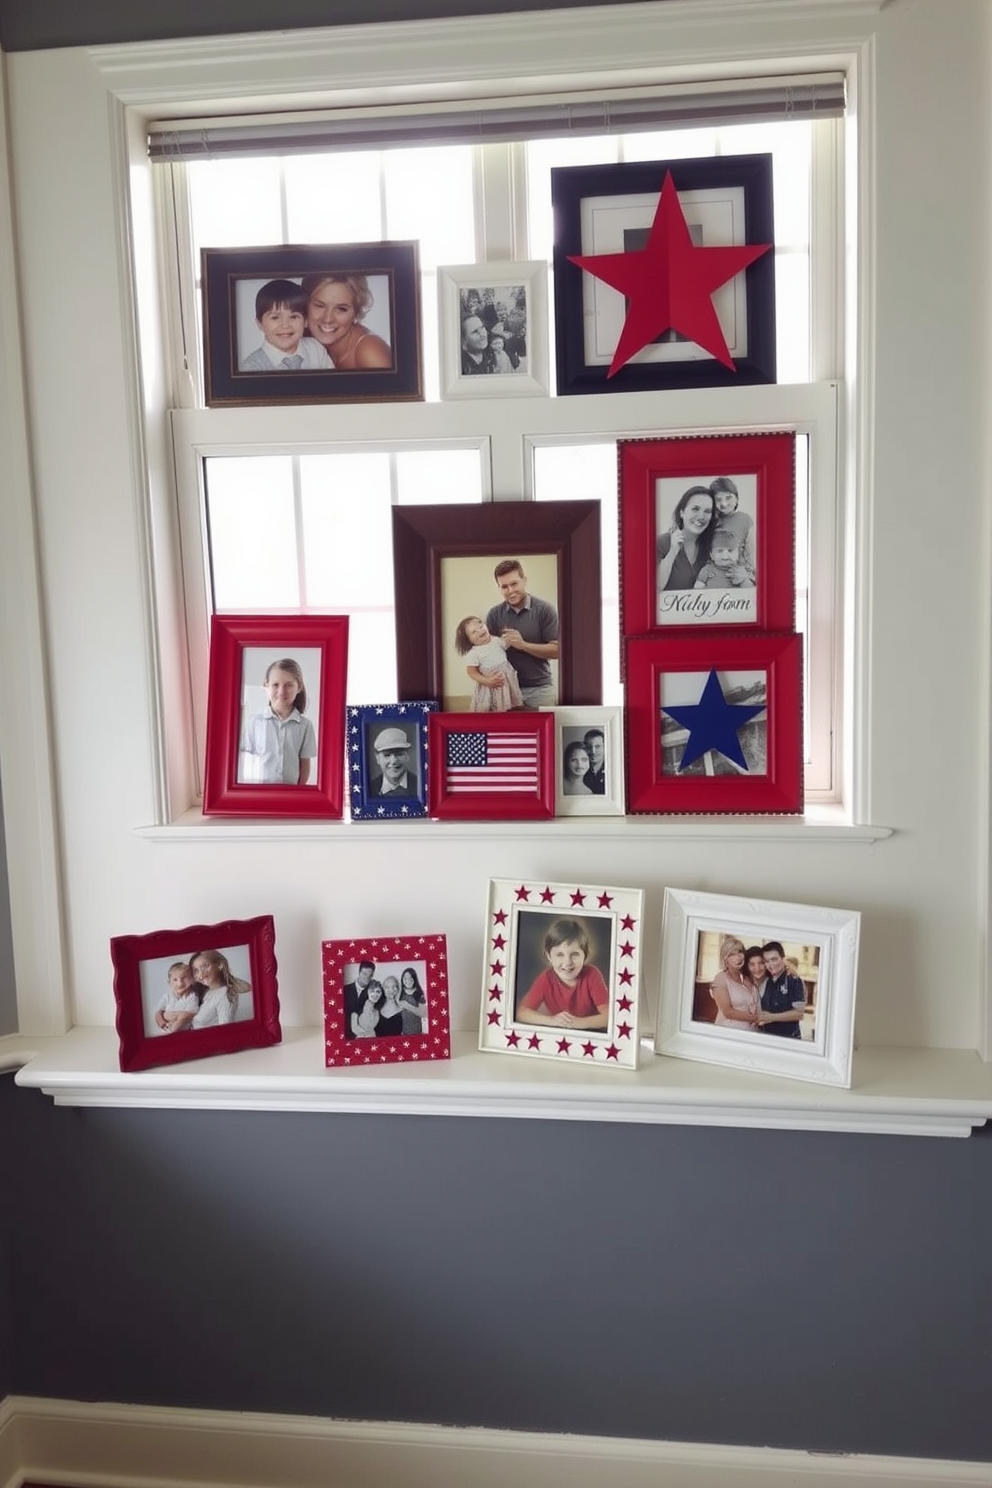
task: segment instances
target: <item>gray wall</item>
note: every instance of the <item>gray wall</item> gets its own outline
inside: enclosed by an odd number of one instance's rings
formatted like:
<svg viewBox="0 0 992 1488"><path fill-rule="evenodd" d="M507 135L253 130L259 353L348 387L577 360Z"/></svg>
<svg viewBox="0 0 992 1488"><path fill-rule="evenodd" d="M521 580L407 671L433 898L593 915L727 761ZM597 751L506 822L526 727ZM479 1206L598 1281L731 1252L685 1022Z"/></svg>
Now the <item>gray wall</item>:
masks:
<svg viewBox="0 0 992 1488"><path fill-rule="evenodd" d="M13 1389L33 1395L877 1453L992 1459L992 1132L948 1140L513 1121L61 1109L0 1080L1 1191L17 1200L12 1249Z"/></svg>

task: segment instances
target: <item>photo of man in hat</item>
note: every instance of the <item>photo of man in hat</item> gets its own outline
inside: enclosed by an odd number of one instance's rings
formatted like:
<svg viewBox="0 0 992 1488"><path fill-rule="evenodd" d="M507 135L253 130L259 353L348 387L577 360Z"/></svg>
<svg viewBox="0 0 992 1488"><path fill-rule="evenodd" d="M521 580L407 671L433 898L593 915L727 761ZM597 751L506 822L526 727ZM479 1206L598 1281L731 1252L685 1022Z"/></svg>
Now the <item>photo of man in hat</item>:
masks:
<svg viewBox="0 0 992 1488"><path fill-rule="evenodd" d="M376 765L370 772L368 791L369 797L419 797L419 779L410 755L415 745L403 727L393 724L384 728L372 727L371 749Z"/></svg>

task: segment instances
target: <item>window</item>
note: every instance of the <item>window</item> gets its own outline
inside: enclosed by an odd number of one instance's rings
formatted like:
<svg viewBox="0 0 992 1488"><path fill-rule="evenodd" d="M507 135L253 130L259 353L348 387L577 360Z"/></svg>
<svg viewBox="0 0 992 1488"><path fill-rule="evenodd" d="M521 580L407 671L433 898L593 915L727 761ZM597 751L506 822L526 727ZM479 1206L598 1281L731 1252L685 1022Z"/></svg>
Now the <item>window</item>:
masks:
<svg viewBox="0 0 992 1488"><path fill-rule="evenodd" d="M807 640L807 798L830 801L839 795L834 739L839 619L834 543L836 397L829 383L841 333L831 324L825 352L810 337L817 279L830 282L840 260L844 218L832 163L842 148L843 124L832 119L693 128L613 136L219 159L162 165L166 241L182 244L175 265L176 385L192 372L193 404L172 417L181 509L194 700L206 696L206 630L210 610L345 610L353 619L348 701L371 702L395 697L389 508L410 502L599 499L603 522L604 702L620 702L617 620L616 438L718 428L783 427L799 431L797 621ZM770 151L774 161L779 386L663 395L610 395L591 400L570 398L440 401L437 362L437 266L510 257L551 259L550 173L552 165ZM284 242L355 242L408 237L420 241L426 400L424 404L247 410L202 408L198 270L200 248ZM833 233L813 241L812 220L831 221ZM201 759L205 719L194 701L197 740ZM809 567L811 519L817 530L815 569Z"/></svg>

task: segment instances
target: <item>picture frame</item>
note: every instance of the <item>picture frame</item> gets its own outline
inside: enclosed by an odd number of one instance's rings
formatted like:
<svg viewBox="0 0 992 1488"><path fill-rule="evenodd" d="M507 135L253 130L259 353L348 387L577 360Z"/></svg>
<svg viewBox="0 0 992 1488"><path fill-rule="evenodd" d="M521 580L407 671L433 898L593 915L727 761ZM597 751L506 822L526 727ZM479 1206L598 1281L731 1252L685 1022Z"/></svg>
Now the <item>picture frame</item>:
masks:
<svg viewBox="0 0 992 1488"><path fill-rule="evenodd" d="M703 637L675 634L665 639L632 639L626 642L626 681L627 807L629 813L725 814L729 813L800 814L803 809L802 677L802 638L795 634L743 635L714 630Z"/></svg>
<svg viewBox="0 0 992 1488"><path fill-rule="evenodd" d="M625 317L624 296L571 261L571 256L629 252L644 246L668 171L671 176L691 234L705 247L773 244L774 236L771 154L746 155L551 168L551 190L555 229L553 256L557 392L561 395L774 383L776 376L774 251L767 252L714 292L712 299L734 366L726 367L697 345L667 332L607 377Z"/></svg>
<svg viewBox="0 0 992 1488"><path fill-rule="evenodd" d="M557 708L552 710L555 721L555 816L604 815L625 815L623 711L620 707L583 708ZM578 772L583 756L587 762L585 770ZM579 790L569 781L580 782L584 788Z"/></svg>
<svg viewBox="0 0 992 1488"><path fill-rule="evenodd" d="M497 820L546 820L555 815L554 719L551 712L519 712L486 714L433 712L428 717L428 745L431 762L429 778L429 815L442 820L480 821Z"/></svg>
<svg viewBox="0 0 992 1488"><path fill-rule="evenodd" d="M213 615L211 623L203 815L340 818L344 810L344 717L349 617L336 615L223 615ZM307 706L292 730L271 718L267 688L286 676L303 682ZM300 770L295 783L286 776L291 773L296 749ZM303 780L304 760L309 760L309 775Z"/></svg>
<svg viewBox="0 0 992 1488"><path fill-rule="evenodd" d="M458 624L470 612L486 620L504 601L493 570L499 563L522 563L528 598L543 600L557 611L560 656L549 661L551 695L535 697L534 706L602 704L601 616L597 600L601 592L599 501L577 500L549 502L508 502L394 507L392 511L398 692L401 700L434 699L450 711L471 711L472 685L455 641ZM555 588L553 594L538 589L534 574Z"/></svg>
<svg viewBox="0 0 992 1488"><path fill-rule="evenodd" d="M668 888L664 894L660 984L655 1043L655 1053L850 1088L852 1077L854 1018L860 926L860 912ZM740 946L755 978L738 968L730 942ZM763 954L753 958L747 954L765 947L771 962L773 944L782 948L774 958L775 974ZM782 1020L754 1028L750 1014L757 1015ZM771 1030L799 1029L799 1035L769 1036ZM709 989L722 969L723 986L713 994Z"/></svg>
<svg viewBox="0 0 992 1488"><path fill-rule="evenodd" d="M483 965L480 1050L606 1068L637 1069L639 1049L640 964L643 927L643 895L641 890L606 886L495 879L489 885Z"/></svg>
<svg viewBox="0 0 992 1488"><path fill-rule="evenodd" d="M661 635L688 628L731 627L737 630L792 630L795 620L795 434L778 432L757 432L740 434L672 437L618 441L621 636ZM692 561L683 543L708 508L710 525L696 537Z"/></svg>
<svg viewBox="0 0 992 1488"><path fill-rule="evenodd" d="M389 242L202 249L205 401L208 407L272 404L423 400L418 243ZM319 293L326 284L334 285L335 307ZM282 364L282 352L303 364L290 370Z"/></svg>
<svg viewBox="0 0 992 1488"><path fill-rule="evenodd" d="M443 399L548 395L549 391L547 265L542 261L509 261L441 267L437 269L441 395ZM488 332L485 345L477 326L465 326L470 316ZM465 345L463 333L467 330L470 341Z"/></svg>
<svg viewBox="0 0 992 1488"><path fill-rule="evenodd" d="M273 916L264 916L112 938L110 944L121 1072L134 1072L157 1066L278 1044L281 1040ZM204 981L197 981L196 971L202 971Z"/></svg>
<svg viewBox="0 0 992 1488"><path fill-rule="evenodd" d="M427 816L427 782L429 777L427 716L439 706L433 701L352 706L347 708L347 751L351 818L357 822L421 818Z"/></svg>
<svg viewBox="0 0 992 1488"><path fill-rule="evenodd" d="M361 1067L394 1063L444 1060L450 1058L450 1030L446 936L436 934L366 939L332 940L321 942L325 1031L325 1061L327 1067ZM387 1014L376 1014L376 1005L388 1008Z"/></svg>

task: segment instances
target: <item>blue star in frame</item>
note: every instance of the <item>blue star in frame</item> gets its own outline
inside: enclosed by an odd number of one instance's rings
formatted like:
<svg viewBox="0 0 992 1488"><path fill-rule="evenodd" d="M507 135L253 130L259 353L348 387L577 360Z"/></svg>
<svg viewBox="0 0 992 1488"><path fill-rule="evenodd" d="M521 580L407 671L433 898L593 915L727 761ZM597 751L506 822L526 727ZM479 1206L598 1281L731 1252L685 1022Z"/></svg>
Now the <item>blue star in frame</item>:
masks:
<svg viewBox="0 0 992 1488"><path fill-rule="evenodd" d="M721 687L716 671L711 669L698 704L663 707L662 711L690 731L678 768L680 772L710 750L716 750L747 773L748 768L738 737L738 730L764 710L764 704L755 705L728 704Z"/></svg>

